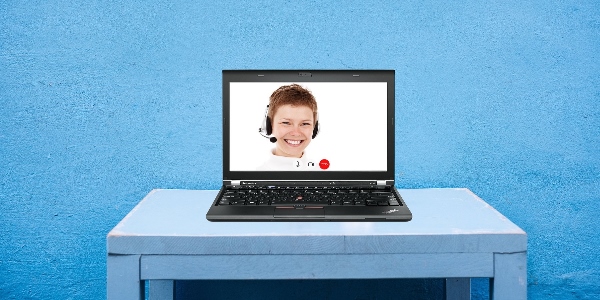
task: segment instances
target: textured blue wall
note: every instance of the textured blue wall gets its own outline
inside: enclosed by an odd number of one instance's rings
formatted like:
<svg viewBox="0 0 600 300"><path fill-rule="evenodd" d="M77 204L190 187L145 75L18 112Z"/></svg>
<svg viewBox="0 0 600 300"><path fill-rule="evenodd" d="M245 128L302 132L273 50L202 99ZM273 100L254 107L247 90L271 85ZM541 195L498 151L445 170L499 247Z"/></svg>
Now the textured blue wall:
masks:
<svg viewBox="0 0 600 300"><path fill-rule="evenodd" d="M461 1L456 4L434 1L343 1L344 5L318 1L275 3L271 1L186 3L170 1L83 1L82 5L67 1L1 1L0 6L0 298L100 299L105 297L105 236L147 192L154 188L218 189L221 175L221 70L250 68L395 69L397 86L396 164L398 186L409 188L434 187L468 187L529 233L528 276L530 299L591 299L600 297L599 223L600 183L600 4L596 1ZM440 296L439 284L431 281L404 282L408 298ZM382 289L376 285L371 293L356 294L356 299L367 299ZM486 288L477 280L476 291ZM322 296L335 299L336 292ZM347 289L344 283L330 283Z"/></svg>

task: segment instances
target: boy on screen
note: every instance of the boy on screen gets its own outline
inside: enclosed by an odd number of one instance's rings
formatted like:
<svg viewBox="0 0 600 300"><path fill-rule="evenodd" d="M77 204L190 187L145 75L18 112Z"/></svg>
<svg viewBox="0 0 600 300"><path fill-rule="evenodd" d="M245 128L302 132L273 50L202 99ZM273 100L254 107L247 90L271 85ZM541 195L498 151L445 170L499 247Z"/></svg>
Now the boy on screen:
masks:
<svg viewBox="0 0 600 300"><path fill-rule="evenodd" d="M271 142L275 143L275 148L271 150L269 157L263 164L258 167L258 170L289 171L296 170L318 170L315 166L313 161L309 161L305 153L305 149L316 136L318 132L317 103L314 97L310 91L297 84L283 85L273 92L270 99L263 125L260 129L261 134L270 139Z"/></svg>

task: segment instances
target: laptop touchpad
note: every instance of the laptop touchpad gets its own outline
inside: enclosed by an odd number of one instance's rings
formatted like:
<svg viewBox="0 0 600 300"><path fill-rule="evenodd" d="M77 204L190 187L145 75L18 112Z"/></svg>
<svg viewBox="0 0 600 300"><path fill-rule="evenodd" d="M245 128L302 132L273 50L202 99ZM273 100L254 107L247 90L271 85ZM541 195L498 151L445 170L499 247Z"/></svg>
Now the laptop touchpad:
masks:
<svg viewBox="0 0 600 300"><path fill-rule="evenodd" d="M293 208L275 208L274 213L274 218L324 218L324 208L305 208L301 209Z"/></svg>

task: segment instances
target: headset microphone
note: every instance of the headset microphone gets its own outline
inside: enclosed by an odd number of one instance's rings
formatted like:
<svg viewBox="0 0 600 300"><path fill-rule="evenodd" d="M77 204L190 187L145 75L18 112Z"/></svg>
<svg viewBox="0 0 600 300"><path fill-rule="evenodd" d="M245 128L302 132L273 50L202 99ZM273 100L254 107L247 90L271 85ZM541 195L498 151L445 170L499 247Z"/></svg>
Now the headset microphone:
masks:
<svg viewBox="0 0 600 300"><path fill-rule="evenodd" d="M277 139L276 137L270 137L269 135L265 135L263 132L265 131L261 128L259 128L259 133L264 137L269 139L270 141L270 142L274 143L278 140Z"/></svg>

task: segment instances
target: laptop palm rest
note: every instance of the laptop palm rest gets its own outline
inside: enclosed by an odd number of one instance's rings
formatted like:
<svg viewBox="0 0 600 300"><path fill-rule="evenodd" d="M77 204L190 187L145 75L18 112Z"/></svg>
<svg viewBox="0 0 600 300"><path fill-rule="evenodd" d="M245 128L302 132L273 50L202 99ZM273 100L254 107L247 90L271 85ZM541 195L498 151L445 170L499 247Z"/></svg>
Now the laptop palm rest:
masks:
<svg viewBox="0 0 600 300"><path fill-rule="evenodd" d="M284 207L286 208L277 208L277 206L274 210L274 218L300 218L304 217L309 218L324 218L324 208L303 208L301 209Z"/></svg>

